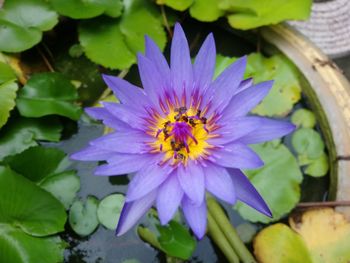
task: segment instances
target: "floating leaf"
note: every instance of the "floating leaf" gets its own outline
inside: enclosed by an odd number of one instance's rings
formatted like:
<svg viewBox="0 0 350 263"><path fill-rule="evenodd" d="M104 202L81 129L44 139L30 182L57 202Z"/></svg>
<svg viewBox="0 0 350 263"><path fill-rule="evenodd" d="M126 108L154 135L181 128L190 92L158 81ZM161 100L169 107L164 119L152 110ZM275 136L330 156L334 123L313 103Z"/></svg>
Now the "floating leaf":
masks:
<svg viewBox="0 0 350 263"><path fill-rule="evenodd" d="M195 0L156 0L157 2L157 4L161 4L162 6L164 4L174 9L179 11L183 11L190 7L194 1Z"/></svg>
<svg viewBox="0 0 350 263"><path fill-rule="evenodd" d="M298 154L306 157L309 159L316 159L318 158L323 154L325 146L323 141L319 133L312 129L308 128L302 128L294 132L292 136L292 143L293 147Z"/></svg>
<svg viewBox="0 0 350 263"><path fill-rule="evenodd" d="M313 262L306 246L302 238L298 234L293 231L287 226L283 224L279 223L278 224L272 225L262 230L256 237L254 241L254 253L256 256L258 261L262 263L301 263L299 262L308 263L313 263Z"/></svg>
<svg viewBox="0 0 350 263"><path fill-rule="evenodd" d="M51 29L58 23L58 17L47 2L42 0L6 0L3 7L0 10L0 50L8 52L19 52L30 48L39 42L40 42L42 35L42 31L46 31Z"/></svg>
<svg viewBox="0 0 350 263"><path fill-rule="evenodd" d="M316 124L316 119L314 113L309 110L305 109L299 109L295 111L291 117L291 121L298 127L309 128L313 128Z"/></svg>
<svg viewBox="0 0 350 263"><path fill-rule="evenodd" d="M159 243L163 251L168 255L179 258L184 260L188 260L192 255L196 247L196 241L190 234L187 228L186 228L181 224L173 220L166 226L157 225L157 229L160 234L158 238Z"/></svg>
<svg viewBox="0 0 350 263"><path fill-rule="evenodd" d="M3 84L5 82L16 79L16 77L15 73L9 65L5 63L1 62L0 63L0 84Z"/></svg>
<svg viewBox="0 0 350 263"><path fill-rule="evenodd" d="M100 223L108 229L113 230L115 230L117 225L124 202L124 196L120 194L114 194L107 196L102 200L100 201L97 212L97 216Z"/></svg>
<svg viewBox="0 0 350 263"><path fill-rule="evenodd" d="M57 73L40 73L34 75L19 92L17 100L17 106L21 115L27 117L39 117L56 114L76 120L80 117L82 111L80 107L73 102L78 99L78 96L75 88L67 78L63 74Z"/></svg>
<svg viewBox="0 0 350 263"><path fill-rule="evenodd" d="M228 22L232 27L240 29L250 29L271 24L276 24L282 21L287 20L307 19L310 15L312 0L296 0L292 1L276 0L252 0L248 1L244 0L224 0L220 2L220 7L233 14L228 15Z"/></svg>
<svg viewBox="0 0 350 263"><path fill-rule="evenodd" d="M328 157L324 152L318 159L314 160L307 166L304 173L314 177L320 177L326 175L329 169L329 162Z"/></svg>
<svg viewBox="0 0 350 263"><path fill-rule="evenodd" d="M78 234L82 236L86 236L91 234L97 228L99 221L98 223L97 215L98 199L92 196L88 196L86 200L85 204L80 200L75 201L71 207L69 214L69 223L73 230Z"/></svg>
<svg viewBox="0 0 350 263"><path fill-rule="evenodd" d="M27 149L32 146L36 146L37 144L36 140L52 141L56 142L59 141L62 128L62 126L58 119L51 117L49 118L32 119L30 118L18 118L14 121L10 121L1 131L0 136L0 161L6 156L14 155L21 152Z"/></svg>
<svg viewBox="0 0 350 263"><path fill-rule="evenodd" d="M95 17L100 15L105 14L112 17L117 17L121 15L123 6L121 0L91 0L87 1L83 0L72 0L68 1L56 0L51 0L51 4L56 11L62 15L70 17L76 19L83 19Z"/></svg>
<svg viewBox="0 0 350 263"><path fill-rule="evenodd" d="M16 94L18 87L18 86L15 82L11 81L0 84L0 103L1 107L0 108L0 128L6 123L10 115L10 111L15 107L15 102ZM5 76L0 76L0 78L3 77Z"/></svg>
<svg viewBox="0 0 350 263"><path fill-rule="evenodd" d="M65 210L61 203L49 193L39 187L29 180L6 167L0 166L0 223L18 227L27 234L35 236L42 236L51 235L63 231L66 218Z"/></svg>
<svg viewBox="0 0 350 263"><path fill-rule="evenodd" d="M64 244L59 237L40 237L40 238L31 236L23 232L19 229L9 225L3 225L2 223L0 230L0 262L17 263L52 263L63 262L64 258L63 256L64 248Z"/></svg>
<svg viewBox="0 0 350 263"><path fill-rule="evenodd" d="M296 68L288 59L281 55L275 55L269 58L265 58L259 53L253 53L248 56L248 64L246 72L246 77L253 77L255 83L270 80L274 80L274 84L268 95L264 99L252 112L264 116L283 116L289 113L292 109L294 104L300 100L301 96L301 87L298 78L299 73Z"/></svg>
<svg viewBox="0 0 350 263"><path fill-rule="evenodd" d="M236 60L238 59L234 57L227 57L220 54L219 53L216 57L216 64L215 68L214 77L215 78L221 74L224 70Z"/></svg>
<svg viewBox="0 0 350 263"><path fill-rule="evenodd" d="M300 184L302 180L302 174L295 158L285 145L282 144L275 146L269 142L264 144L255 145L251 147L257 152L264 162L264 166L260 169L244 171L246 174L262 196L272 211L273 218L266 217L250 207L242 203L237 203L236 208L242 217L253 222L261 222L266 223L278 220L293 209L298 202L300 197Z"/></svg>
<svg viewBox="0 0 350 263"><path fill-rule="evenodd" d="M65 209L69 209L75 199L76 195L80 188L80 178L77 176L75 171L66 171L46 177L42 183L39 185L44 189L49 192L54 196L64 205Z"/></svg>
<svg viewBox="0 0 350 263"><path fill-rule="evenodd" d="M239 224L236 228L237 233L242 241L245 243L250 243L255 235L257 231L257 227L254 225L250 223L246 222L246 223Z"/></svg>
<svg viewBox="0 0 350 263"><path fill-rule="evenodd" d="M190 12L191 16L200 21L207 22L211 22L216 20L225 13L224 12L224 11L219 8L219 1L215 0L195 0L194 4L190 7Z"/></svg>
<svg viewBox="0 0 350 263"><path fill-rule="evenodd" d="M350 261L350 225L343 214L335 212L333 208L320 209L310 210L297 217L291 217L289 221L292 228L301 235L305 242L315 263L346 263Z"/></svg>

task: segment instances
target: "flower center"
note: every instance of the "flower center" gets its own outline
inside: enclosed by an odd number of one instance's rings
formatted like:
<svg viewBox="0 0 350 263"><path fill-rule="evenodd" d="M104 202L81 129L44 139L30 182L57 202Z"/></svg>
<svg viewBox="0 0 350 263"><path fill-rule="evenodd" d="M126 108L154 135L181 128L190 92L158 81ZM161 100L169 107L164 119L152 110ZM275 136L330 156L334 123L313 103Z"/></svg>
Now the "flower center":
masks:
<svg viewBox="0 0 350 263"><path fill-rule="evenodd" d="M212 136L211 135L212 126L205 116L204 117L201 110L193 108L188 109L185 107L180 107L178 108L174 108L170 110L166 117L162 118L162 117L157 118L155 125L151 127L151 132L157 139L156 143L151 143L152 152L165 152L165 162L171 160L175 164L181 163L185 164L189 158L192 159L205 158L208 154L208 150L211 146L205 141Z"/></svg>

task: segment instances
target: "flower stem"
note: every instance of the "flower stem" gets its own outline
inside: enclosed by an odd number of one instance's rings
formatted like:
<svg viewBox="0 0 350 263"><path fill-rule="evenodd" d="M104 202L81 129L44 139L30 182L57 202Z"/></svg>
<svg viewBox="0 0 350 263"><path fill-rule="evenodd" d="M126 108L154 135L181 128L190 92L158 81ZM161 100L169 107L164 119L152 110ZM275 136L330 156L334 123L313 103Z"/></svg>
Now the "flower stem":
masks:
<svg viewBox="0 0 350 263"><path fill-rule="evenodd" d="M209 212L208 215L208 235L212 238L215 243L220 249L225 256L229 263L239 263L239 259L237 255L230 245L230 244L224 236L216 222L213 218Z"/></svg>
<svg viewBox="0 0 350 263"><path fill-rule="evenodd" d="M226 216L223 209L220 206L214 199L209 197L207 201L208 205L208 210L210 214L216 222L219 227L224 234L231 246L235 250L242 262L247 263L256 263L256 261L250 252L246 247L239 237L237 233Z"/></svg>

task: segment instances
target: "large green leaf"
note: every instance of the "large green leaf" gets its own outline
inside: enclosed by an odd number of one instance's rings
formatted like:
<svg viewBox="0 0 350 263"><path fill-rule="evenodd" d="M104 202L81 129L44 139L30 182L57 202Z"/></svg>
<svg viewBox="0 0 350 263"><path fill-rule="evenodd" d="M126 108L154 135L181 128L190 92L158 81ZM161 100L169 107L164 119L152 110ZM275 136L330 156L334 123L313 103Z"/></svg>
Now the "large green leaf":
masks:
<svg viewBox="0 0 350 263"><path fill-rule="evenodd" d="M101 15L103 13L112 17L116 17L120 16L122 11L123 5L121 0L88 0L90 1L82 0L72 0L68 1L56 0L50 0L55 10L62 15L70 17L76 19L83 19L95 17Z"/></svg>
<svg viewBox="0 0 350 263"><path fill-rule="evenodd" d="M164 4L174 9L179 11L183 11L190 7L194 1L195 0L156 0L157 2L157 4Z"/></svg>
<svg viewBox="0 0 350 263"><path fill-rule="evenodd" d="M30 48L39 42L40 42L42 35L42 31L47 31L54 27L58 21L58 17L47 2L43 0L6 0L2 9L0 9L0 50L8 52L19 52Z"/></svg>
<svg viewBox="0 0 350 263"><path fill-rule="evenodd" d="M228 22L232 27L240 29L250 29L271 24L276 24L282 21L286 20L307 19L310 15L312 0L291 0L287 1L281 0L222 0L219 7L233 14L228 15Z"/></svg>
<svg viewBox="0 0 350 263"><path fill-rule="evenodd" d="M54 263L63 262L63 258L64 244L59 237L34 237L27 234L23 232L19 229L8 225L0 224L0 262L13 263Z"/></svg>
<svg viewBox="0 0 350 263"><path fill-rule="evenodd" d="M266 223L278 220L293 209L298 202L300 197L300 184L302 180L302 174L299 168L297 161L287 147L282 144L275 146L271 143L266 143L264 144L255 145L251 147L257 152L264 162L264 166L262 168L254 170L247 170L245 173L262 196L272 211L273 218L266 217L252 208L242 203L237 203L236 208L242 217L253 222L261 222Z"/></svg>
<svg viewBox="0 0 350 263"><path fill-rule="evenodd" d="M42 118L38 119L24 118L18 118L14 120L9 123L1 130L0 135L0 161L6 156L13 155L21 152L29 148L29 147L37 145L36 139L37 140L53 141L55 142L59 141L62 128L61 124L58 119L50 117L52 118Z"/></svg>
<svg viewBox="0 0 350 263"><path fill-rule="evenodd" d="M0 84L3 84L4 82L8 82L8 81L16 79L16 77L15 73L9 65L3 62L0 62Z"/></svg>
<svg viewBox="0 0 350 263"><path fill-rule="evenodd" d="M181 224L173 220L166 226L157 225L157 229L160 234L158 238L159 243L163 251L168 255L179 258L185 260L189 259L192 255L192 254L196 247L196 241L190 234L188 230Z"/></svg>
<svg viewBox="0 0 350 263"><path fill-rule="evenodd" d="M81 108L73 102L78 99L77 90L65 76L59 73L41 73L33 76L19 92L17 100L17 106L22 116L29 117L40 117L55 114L67 117L75 120L79 119L81 112Z"/></svg>
<svg viewBox="0 0 350 263"><path fill-rule="evenodd" d="M219 1L215 0L195 0L194 4L190 7L190 15L200 21L207 22L211 22L216 20L225 13L219 7Z"/></svg>
<svg viewBox="0 0 350 263"><path fill-rule="evenodd" d="M264 263L312 263L313 261L309 252L302 238L296 233L287 226L283 224L279 223L278 224L272 225L262 230L256 237L254 241L254 252L259 262Z"/></svg>
<svg viewBox="0 0 350 263"><path fill-rule="evenodd" d="M0 128L6 123L10 115L10 111L15 107L15 102L16 94L18 87L18 86L15 82L11 81L0 84L0 106L1 104L0 111Z"/></svg>
<svg viewBox="0 0 350 263"><path fill-rule="evenodd" d="M0 166L0 223L11 225L13 227L17 227L26 233L35 236L42 236L51 235L63 231L66 220L66 214L63 205L55 198L50 194L33 183L24 177L14 172L10 169L6 167Z"/></svg>

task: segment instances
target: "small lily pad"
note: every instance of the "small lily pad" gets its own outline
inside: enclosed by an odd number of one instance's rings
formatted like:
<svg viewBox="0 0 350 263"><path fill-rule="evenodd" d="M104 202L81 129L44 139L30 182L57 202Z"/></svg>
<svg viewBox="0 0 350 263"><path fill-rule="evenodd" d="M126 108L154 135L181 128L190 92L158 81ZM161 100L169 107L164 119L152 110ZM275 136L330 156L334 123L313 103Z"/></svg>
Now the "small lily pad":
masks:
<svg viewBox="0 0 350 263"><path fill-rule="evenodd" d="M73 230L78 234L82 236L86 236L91 234L98 226L97 211L98 204L99 202L97 198L93 196L88 196L86 200L85 204L80 200L76 200L73 204L70 209L69 216L69 223Z"/></svg>
<svg viewBox="0 0 350 263"><path fill-rule="evenodd" d="M237 233L241 239L244 243L250 243L252 240L257 231L257 227L256 226L248 222L246 223L239 224L236 228Z"/></svg>
<svg viewBox="0 0 350 263"><path fill-rule="evenodd" d="M328 157L324 152L318 159L314 160L307 166L304 173L314 177L320 177L326 175L329 169L329 162Z"/></svg>
<svg viewBox="0 0 350 263"><path fill-rule="evenodd" d="M224 11L219 8L219 1L215 0L196 0L190 8L190 12L191 16L200 21L207 22L211 22L216 20L225 13L224 12Z"/></svg>
<svg viewBox="0 0 350 263"><path fill-rule="evenodd" d="M309 128L313 128L316 124L316 118L314 114L314 113L309 110L305 109L298 109L292 114L291 119L292 123L294 124L298 127Z"/></svg>
<svg viewBox="0 0 350 263"><path fill-rule="evenodd" d="M323 141L319 133L312 129L308 128L302 128L294 132L292 136L292 144L294 149L299 155L303 155L309 159L317 159L323 154L325 146Z"/></svg>
<svg viewBox="0 0 350 263"><path fill-rule="evenodd" d="M9 65L5 63L0 61L0 84L4 84L3 83L11 80L15 80L16 78L15 72L13 70Z"/></svg>
<svg viewBox="0 0 350 263"><path fill-rule="evenodd" d="M190 7L194 1L195 0L156 0L157 2L157 4L164 4L174 9L179 11L183 11Z"/></svg>
<svg viewBox="0 0 350 263"><path fill-rule="evenodd" d="M2 84L0 84L0 106L1 104L0 111L0 128L6 123L10 115L10 111L15 107L15 99L17 94L16 94L18 87L16 83L12 81L9 81ZM0 76L1 79L1 77L6 78L5 76ZM0 70L1 72L1 67Z"/></svg>
<svg viewBox="0 0 350 263"><path fill-rule="evenodd" d="M254 253L256 256L258 261L262 263L301 263L299 262L308 263L313 263L313 261L303 239L296 233L287 226L283 224L279 223L278 224L272 225L262 230L256 237L254 241Z"/></svg>
<svg viewBox="0 0 350 263"><path fill-rule="evenodd" d="M97 211L97 216L100 223L108 229L113 230L115 230L117 226L122 208L123 206L125 197L121 194L113 194L108 196L107 196L102 200L100 202Z"/></svg>

